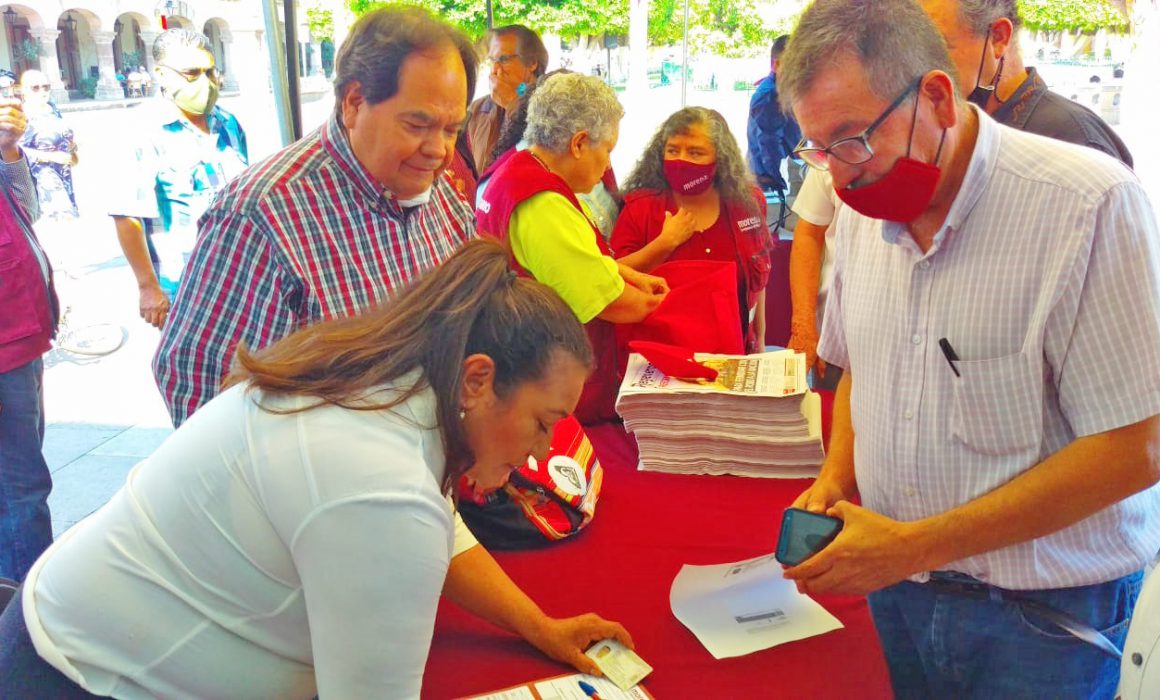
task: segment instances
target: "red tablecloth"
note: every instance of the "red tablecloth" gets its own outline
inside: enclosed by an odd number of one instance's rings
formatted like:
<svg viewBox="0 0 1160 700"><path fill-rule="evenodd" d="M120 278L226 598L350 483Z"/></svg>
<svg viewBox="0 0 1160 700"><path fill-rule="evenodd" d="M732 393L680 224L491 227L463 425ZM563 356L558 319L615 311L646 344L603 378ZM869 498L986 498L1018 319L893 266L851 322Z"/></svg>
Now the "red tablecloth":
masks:
<svg viewBox="0 0 1160 700"><path fill-rule="evenodd" d="M506 571L549 615L564 616L591 611L624 624L634 638L639 654L656 669L643 683L658 698L795 697L822 698L889 698L888 674L864 598L821 597L817 600L844 623L844 629L737 658L716 660L673 615L669 604L670 585L683 564L720 564L767 554L774 550L781 513L809 482L801 480L671 475L636 471L636 444L619 426L605 425L588 430L605 470L604 488L595 519L585 531L573 539L539 550L495 554ZM570 671L545 657L516 636L503 632L444 601L440 608L423 685L423 697L442 699L482 693Z"/></svg>

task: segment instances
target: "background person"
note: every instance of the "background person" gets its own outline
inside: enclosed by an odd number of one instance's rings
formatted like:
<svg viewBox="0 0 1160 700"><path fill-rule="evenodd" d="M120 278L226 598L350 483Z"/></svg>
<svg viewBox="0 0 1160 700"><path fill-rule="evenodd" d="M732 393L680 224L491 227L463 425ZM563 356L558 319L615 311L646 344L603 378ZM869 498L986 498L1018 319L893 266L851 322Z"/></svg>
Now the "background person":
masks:
<svg viewBox="0 0 1160 700"><path fill-rule="evenodd" d="M791 331L787 347L807 355L807 365L813 372L813 387L831 390L836 387L842 373L842 368L829 366L817 354L819 332L824 318L825 302L833 280L834 230L831 224L841 203L834 189L832 180L828 172L815 168L808 168L801 187L792 204L792 210L799 217L794 229L790 257L790 289L792 305Z"/></svg>
<svg viewBox="0 0 1160 700"><path fill-rule="evenodd" d="M18 97L13 96L0 97L0 271L0 379L0 577L20 581L41 552L52 543L51 517L47 500L52 487L52 479L42 451L45 430L42 356L50 347L59 316L50 263L31 226L39 215L39 205L29 164L19 145L27 123Z"/></svg>
<svg viewBox="0 0 1160 700"><path fill-rule="evenodd" d="M76 140L73 132L50 101L51 86L46 75L40 71L30 69L21 74L21 84L28 126L20 143L27 156L36 185L42 216L53 220L72 221L78 216L72 172L78 161Z"/></svg>
<svg viewBox="0 0 1160 700"><path fill-rule="evenodd" d="M141 113L140 141L125 146L133 162L121 169L108 206L122 250L138 283L140 316L156 328L163 327L197 234L197 222L216 193L229 181L241 173L249 163L245 134L236 118L216 104L221 84L208 38L189 29L169 29L158 36L152 48L162 98L151 103ZM151 221L147 238L145 220Z"/></svg>
<svg viewBox="0 0 1160 700"><path fill-rule="evenodd" d="M1133 161L1129 150L1113 129L1091 110L1050 90L1035 68L1024 66L1018 36L1021 24L1016 0L923 0L921 4L946 40L956 72L956 77L961 93L1000 123L1025 131L1100 150L1132 167Z"/></svg>
<svg viewBox="0 0 1160 700"><path fill-rule="evenodd" d="M751 183L738 146L722 116L714 110L689 106L671 115L655 133L625 184L626 204L614 228L610 247L620 263L646 273L669 260L714 260L736 263L741 326L749 353L764 349L765 314L764 309L765 290L770 272L769 249L771 242L765 222L765 199Z"/></svg>
<svg viewBox="0 0 1160 700"><path fill-rule="evenodd" d="M530 453L545 459L553 425L574 407L592 360L586 336L568 307L549 288L511 273L505 251L496 244L477 240L386 306L361 316L311 326L257 353L241 352L229 387L131 472L126 485L102 509L69 531L38 563L0 621L0 697L74 697L82 690L100 695L176 697L418 697L441 592L476 614L525 637L548 655L590 673L597 668L582 652L591 642L612 636L632 645L623 627L593 615L551 619L520 591L455 518L447 497L453 484L465 473L483 488L498 489Z"/></svg>
<svg viewBox="0 0 1160 700"><path fill-rule="evenodd" d="M198 244L153 362L154 374L175 425L179 425L219 391L237 343L259 349L308 324L358 313L377 305L444 260L474 235L474 215L446 174L474 86L477 60L469 40L459 31L417 8L395 8L372 11L356 22L336 58L336 111L320 128L246 172L223 191L201 221Z"/></svg>
<svg viewBox="0 0 1160 700"><path fill-rule="evenodd" d="M526 89L547 71L548 53L539 35L523 25L514 24L494 29L491 33L488 52L490 94L475 101L470 106L466 129L469 145L474 158L476 171L481 174L487 169L493 158L493 150L509 114L514 110Z"/></svg>
<svg viewBox="0 0 1160 700"><path fill-rule="evenodd" d="M504 160L515 152L527 148L527 142L523 135L526 129L528 105L537 86L552 75L573 73L569 70L559 69L546 74L530 85L519 99L516 107L509 112L492 153L491 163L481 177L473 200L477 206L492 174ZM576 196L583 203L605 241L609 240L622 204L611 165L591 192L577 192Z"/></svg>
<svg viewBox="0 0 1160 700"><path fill-rule="evenodd" d="M781 35L775 39L771 46L770 61L770 73L758 83L750 102L747 130L749 163L758 183L764 189L773 190L788 194L790 187L781 173L782 165L800 139L800 130L792 115L785 113L779 103L777 87L777 76L780 66L780 58L789 40L789 35Z"/></svg>
<svg viewBox="0 0 1160 700"><path fill-rule="evenodd" d="M638 272L614 260L591 216L576 194L592 191L610 165L609 154L616 144L623 110L613 90L598 78L570 73L549 77L535 92L529 104L525 134L529 148L511 155L493 174L477 209L480 231L504 241L518 267L558 292L586 326L596 354L596 364L575 414L582 424L615 418L614 404L620 370L612 324L643 321L660 303L669 289L662 279Z"/></svg>
<svg viewBox="0 0 1160 700"><path fill-rule="evenodd" d="M809 593L867 594L897 697L1020 697L1049 693L1058 697L1112 697L1119 676L1120 660L1069 632L1085 628L1109 647L1121 648L1146 565L1160 547L1160 395L1155 381L1122 382L1122 366L1142 367L1141 377L1160 378L1160 236L1152 206L1131 171L1105 153L1004 127L958 95L945 42L920 6L909 0L817 0L804 14L783 59L782 101L798 118L807 142L797 153L814 167L828 168L844 205L837 216L836 267L818 354L846 370L836 392L832 438L819 477L794 505L839 517L845 527L825 549L784 574ZM1045 605L1068 621L1060 626L1038 612Z"/></svg>

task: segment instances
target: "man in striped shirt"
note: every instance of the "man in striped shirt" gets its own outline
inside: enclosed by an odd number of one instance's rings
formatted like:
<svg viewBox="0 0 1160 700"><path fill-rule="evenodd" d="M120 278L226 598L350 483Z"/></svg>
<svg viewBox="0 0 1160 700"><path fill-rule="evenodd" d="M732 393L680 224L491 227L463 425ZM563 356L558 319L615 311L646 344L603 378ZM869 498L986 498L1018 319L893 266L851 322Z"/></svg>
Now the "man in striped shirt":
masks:
<svg viewBox="0 0 1160 700"><path fill-rule="evenodd" d="M308 323L357 313L384 300L448 257L474 234L473 213L443 171L450 161L474 86L477 59L466 37L442 24L404 12L389 33L393 47L370 32L351 35L336 59L336 106L334 115L318 130L245 172L221 191L199 223L199 235L154 360L154 373L175 425L180 424L217 393L239 342L251 349L262 348ZM383 66L400 41L406 49L396 72Z"/></svg>
<svg viewBox="0 0 1160 700"><path fill-rule="evenodd" d="M805 13L784 57L783 101L798 117L807 141L799 152L812 166L827 169L844 204L836 221L835 273L818 354L846 371L837 388L831 448L818 479L794 504L843 519L845 528L829 546L785 574L806 591L868 595L898 697L1110 697L1115 690L1123 641L1145 565L1160 546L1160 238L1152 207L1132 172L1104 153L1003 127L957 93L948 51L932 22L912 0L818 0Z"/></svg>

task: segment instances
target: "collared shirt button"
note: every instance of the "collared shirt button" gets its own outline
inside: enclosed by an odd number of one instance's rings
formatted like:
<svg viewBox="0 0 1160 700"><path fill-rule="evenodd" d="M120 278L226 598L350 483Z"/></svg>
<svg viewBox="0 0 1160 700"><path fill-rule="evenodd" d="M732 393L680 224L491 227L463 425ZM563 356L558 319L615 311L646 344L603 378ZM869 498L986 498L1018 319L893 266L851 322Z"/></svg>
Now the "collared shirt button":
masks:
<svg viewBox="0 0 1160 700"><path fill-rule="evenodd" d="M919 263L919 267L924 270L926 270L930 268L930 261L928 260L924 260Z"/></svg>
<svg viewBox="0 0 1160 700"><path fill-rule="evenodd" d="M915 495L915 490L911 487L906 487L902 490L905 496L911 497Z"/></svg>
<svg viewBox="0 0 1160 700"><path fill-rule="evenodd" d="M922 343L922 336L919 334L914 334L911 339L913 344L918 345Z"/></svg>
<svg viewBox="0 0 1160 700"><path fill-rule="evenodd" d="M913 411L911 410L906 410L904 413L904 417L908 420L913 419L914 415Z"/></svg>

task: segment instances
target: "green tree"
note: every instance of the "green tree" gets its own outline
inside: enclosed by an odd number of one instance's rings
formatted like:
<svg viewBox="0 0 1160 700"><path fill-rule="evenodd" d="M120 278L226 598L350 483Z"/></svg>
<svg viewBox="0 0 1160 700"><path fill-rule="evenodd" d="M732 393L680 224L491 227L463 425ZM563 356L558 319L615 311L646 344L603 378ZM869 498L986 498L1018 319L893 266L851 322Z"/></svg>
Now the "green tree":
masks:
<svg viewBox="0 0 1160 700"><path fill-rule="evenodd" d="M689 0L690 44L694 53L707 51L723 55L734 56L766 47L774 35L791 29L807 0L763 0ZM519 22L539 31L557 34L566 39L606 34L625 35L628 31L628 0L493 0L493 21L495 26ZM459 27L476 39L486 32L486 0L414 0L413 4L422 6ZM674 45L680 42L683 34L684 0L649 0L649 44L655 46ZM354 15L359 16L373 9L394 4L380 0L347 0Z"/></svg>
<svg viewBox="0 0 1160 700"><path fill-rule="evenodd" d="M333 40L333 18L331 10L314 7L305 9L307 18L307 22L312 38L319 41L328 40Z"/></svg>
<svg viewBox="0 0 1160 700"><path fill-rule="evenodd" d="M1073 32L1092 33L1101 29L1120 31L1128 30L1129 18L1122 13L1116 4L1107 0L1020 0L1018 4L1020 15L1026 27L1032 30L1050 32Z"/></svg>
<svg viewBox="0 0 1160 700"><path fill-rule="evenodd" d="M493 5L493 25L498 26L515 23L524 24L539 31L557 34L567 39L585 35L622 34L627 33L628 13L627 0L494 0ZM424 7L462 29L475 39L486 33L486 0L415 0L412 4ZM376 8L398 4L379 0L349 0L349 8L357 17Z"/></svg>

